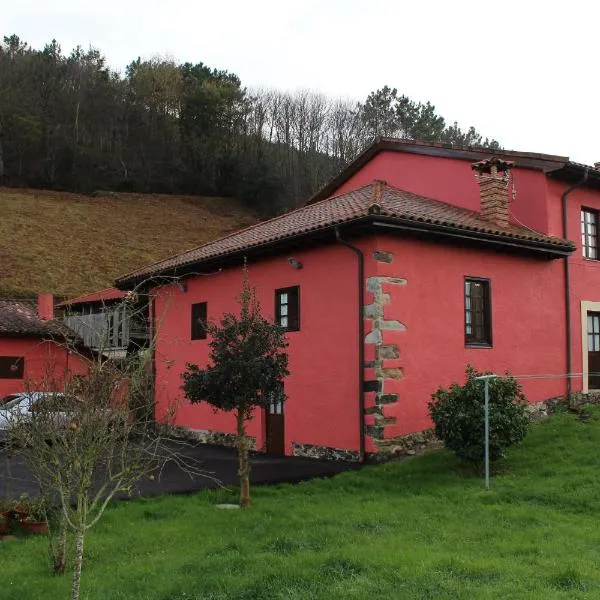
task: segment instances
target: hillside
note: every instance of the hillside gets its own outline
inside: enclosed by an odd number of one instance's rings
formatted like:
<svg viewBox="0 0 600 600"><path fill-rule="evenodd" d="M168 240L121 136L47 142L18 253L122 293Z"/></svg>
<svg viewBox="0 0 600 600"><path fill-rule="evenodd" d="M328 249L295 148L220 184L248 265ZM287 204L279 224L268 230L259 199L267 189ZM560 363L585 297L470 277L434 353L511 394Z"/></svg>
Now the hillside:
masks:
<svg viewBox="0 0 600 600"><path fill-rule="evenodd" d="M116 277L146 264L202 244L255 222L257 217L233 199L184 196L132 194L109 194L97 197L61 192L0 188L0 295L31 295L41 291L50 291L56 295L69 297L111 286Z"/></svg>

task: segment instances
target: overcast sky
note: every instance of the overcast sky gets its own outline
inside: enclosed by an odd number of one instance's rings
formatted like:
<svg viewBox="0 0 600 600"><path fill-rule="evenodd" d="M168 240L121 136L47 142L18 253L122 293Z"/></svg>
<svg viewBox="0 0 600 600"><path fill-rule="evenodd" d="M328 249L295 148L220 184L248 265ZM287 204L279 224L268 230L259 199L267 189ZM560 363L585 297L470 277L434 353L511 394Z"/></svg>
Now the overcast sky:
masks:
<svg viewBox="0 0 600 600"><path fill-rule="evenodd" d="M15 33L37 48L55 37L66 53L77 45L99 47L112 67L122 71L127 63L139 56L167 55L180 61L200 62L236 73L247 87L304 88L363 101L368 93L387 84L414 99L432 102L449 123L456 120L463 128L473 124L482 134L498 139L505 148L559 154L584 163L600 162L600 135L598 77L600 4L592 0L498 1L308 0L142 0L103 0L95 3L78 0L20 0L2 8L1 24L4 36Z"/></svg>

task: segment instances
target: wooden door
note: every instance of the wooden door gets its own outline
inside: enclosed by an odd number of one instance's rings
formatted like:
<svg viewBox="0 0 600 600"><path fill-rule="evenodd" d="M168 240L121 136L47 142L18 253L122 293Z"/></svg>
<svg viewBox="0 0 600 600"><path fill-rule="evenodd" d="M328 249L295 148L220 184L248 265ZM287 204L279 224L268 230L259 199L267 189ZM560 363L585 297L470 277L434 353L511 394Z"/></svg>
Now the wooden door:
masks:
<svg viewBox="0 0 600 600"><path fill-rule="evenodd" d="M588 340L587 344L588 352L588 389L600 389L600 313L596 312L587 312L587 324Z"/></svg>
<svg viewBox="0 0 600 600"><path fill-rule="evenodd" d="M278 393L274 394L271 401L266 410L266 449L267 453L281 455L285 454L284 431L284 404Z"/></svg>

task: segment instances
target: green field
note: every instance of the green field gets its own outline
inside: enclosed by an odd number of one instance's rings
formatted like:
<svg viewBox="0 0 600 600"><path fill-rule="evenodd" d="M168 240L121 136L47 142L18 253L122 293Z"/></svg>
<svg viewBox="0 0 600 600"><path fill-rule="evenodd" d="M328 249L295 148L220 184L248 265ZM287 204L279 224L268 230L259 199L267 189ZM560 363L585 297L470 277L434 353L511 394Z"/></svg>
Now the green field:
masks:
<svg viewBox="0 0 600 600"><path fill-rule="evenodd" d="M71 297L109 287L117 277L140 267L200 245L256 222L257 217L233 199L152 194L114 194L93 198L89 196L64 192L0 188L0 295L33 295L42 291L51 292L58 296Z"/></svg>
<svg viewBox="0 0 600 600"><path fill-rule="evenodd" d="M235 499L235 491L207 492L185 497L168 497L119 503L110 509L101 523L89 533L82 588L82 599L115 600L338 599L600 598L600 410L594 408L588 421L571 414L559 414L533 429L523 445L512 450L506 460L494 469L491 492L484 492L481 478L465 469L446 451L436 451L414 458L346 473L331 479L254 490L254 506L247 511L227 511L214 508L216 503ZM0 597L4 600L51 600L69 597L70 578L55 578L49 574L44 540L29 538L0 543Z"/></svg>

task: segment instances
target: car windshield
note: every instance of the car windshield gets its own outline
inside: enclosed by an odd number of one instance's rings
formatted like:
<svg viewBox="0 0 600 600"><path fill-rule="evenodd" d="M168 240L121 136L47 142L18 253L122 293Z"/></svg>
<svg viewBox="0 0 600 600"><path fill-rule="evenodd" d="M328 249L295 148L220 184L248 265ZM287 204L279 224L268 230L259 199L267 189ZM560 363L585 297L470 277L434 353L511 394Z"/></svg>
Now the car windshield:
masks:
<svg viewBox="0 0 600 600"><path fill-rule="evenodd" d="M0 398L0 410L7 410L13 407L18 404L24 399L23 395L16 394L12 394L4 397Z"/></svg>
<svg viewBox="0 0 600 600"><path fill-rule="evenodd" d="M62 393L42 393L36 396L32 404L29 408L30 412L34 412L43 410L45 412L66 412L73 409L80 400L76 396L70 395L66 395Z"/></svg>

